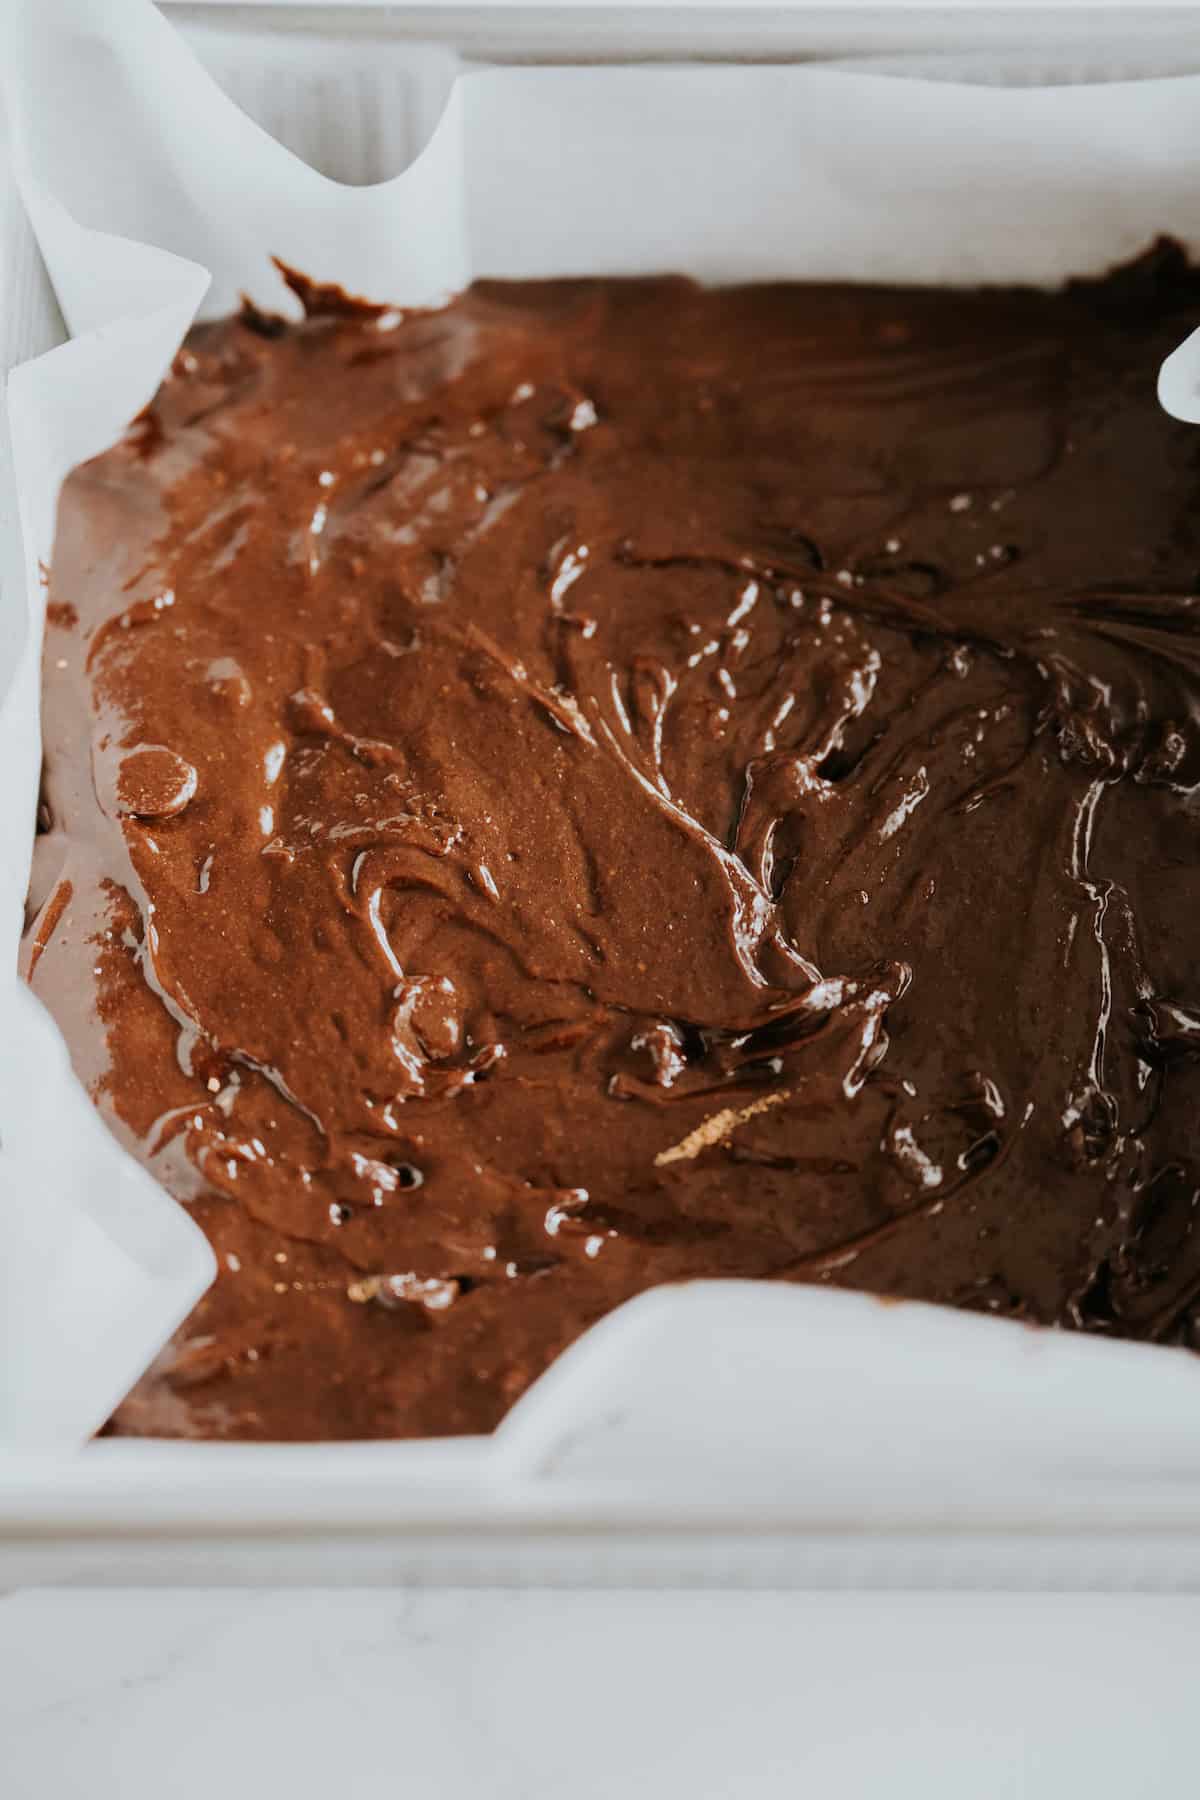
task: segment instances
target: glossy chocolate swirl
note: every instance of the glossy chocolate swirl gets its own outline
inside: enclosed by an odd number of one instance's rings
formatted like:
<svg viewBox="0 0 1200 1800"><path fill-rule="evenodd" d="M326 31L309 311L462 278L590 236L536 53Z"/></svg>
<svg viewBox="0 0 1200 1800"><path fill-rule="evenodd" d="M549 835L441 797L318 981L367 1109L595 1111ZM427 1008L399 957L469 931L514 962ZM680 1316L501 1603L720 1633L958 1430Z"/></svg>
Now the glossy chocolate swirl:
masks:
<svg viewBox="0 0 1200 1800"><path fill-rule="evenodd" d="M113 1128L200 1220L222 1274L172 1348L116 1415L116 1431L291 1438L437 1433L488 1428L563 1345L615 1303L659 1281L728 1274L844 1284L1105 1331L1190 1341L1200 1285L1200 435L1156 409L1157 362L1200 317L1200 279L1168 245L1126 270L1057 295L774 285L707 291L680 279L481 284L439 313L369 309L295 278L304 322L245 316L194 330L155 402L115 448L71 476L60 509L45 667L46 782L25 963Z"/></svg>

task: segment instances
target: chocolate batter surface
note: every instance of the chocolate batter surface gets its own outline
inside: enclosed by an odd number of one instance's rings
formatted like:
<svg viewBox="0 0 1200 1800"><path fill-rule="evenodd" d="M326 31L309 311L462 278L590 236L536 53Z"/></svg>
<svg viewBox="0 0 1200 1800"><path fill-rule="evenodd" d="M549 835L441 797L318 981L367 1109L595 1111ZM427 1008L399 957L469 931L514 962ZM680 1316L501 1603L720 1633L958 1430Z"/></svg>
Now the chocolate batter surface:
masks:
<svg viewBox="0 0 1200 1800"><path fill-rule="evenodd" d="M1124 1335L1200 1342L1200 506L1200 435L1156 408L1157 361L1200 317L1200 278L1166 245L1124 272L1056 295L780 285L704 291L682 279L481 285L435 314L360 309L295 280L309 314L299 325L251 315L194 330L157 399L120 444L70 477L61 502L45 660L46 785L24 960L114 1131L194 1214L217 1249L219 1281L112 1422L117 1432L283 1439L487 1430L560 1349L606 1310L653 1283L719 1274L837 1283Z"/></svg>

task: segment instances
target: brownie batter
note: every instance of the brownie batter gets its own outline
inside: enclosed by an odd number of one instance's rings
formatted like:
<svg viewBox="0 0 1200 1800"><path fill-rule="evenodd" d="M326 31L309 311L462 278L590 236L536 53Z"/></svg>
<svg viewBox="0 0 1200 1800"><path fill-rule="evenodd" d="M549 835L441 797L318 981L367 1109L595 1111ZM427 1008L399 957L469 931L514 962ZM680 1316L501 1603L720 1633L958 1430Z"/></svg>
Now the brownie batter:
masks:
<svg viewBox="0 0 1200 1800"><path fill-rule="evenodd" d="M195 1215L217 1251L220 1279L111 1425L120 1432L293 1440L487 1430L560 1349L617 1302L665 1280L728 1275L833 1283L1129 1336L1200 1343L1200 434L1158 411L1157 362L1200 318L1200 277L1166 244L1126 270L1057 295L775 284L706 291L681 278L480 284L440 312L381 311L294 277L303 323L245 314L194 330L157 398L117 446L71 476L61 501L45 657L46 778L24 963L113 1130Z"/></svg>

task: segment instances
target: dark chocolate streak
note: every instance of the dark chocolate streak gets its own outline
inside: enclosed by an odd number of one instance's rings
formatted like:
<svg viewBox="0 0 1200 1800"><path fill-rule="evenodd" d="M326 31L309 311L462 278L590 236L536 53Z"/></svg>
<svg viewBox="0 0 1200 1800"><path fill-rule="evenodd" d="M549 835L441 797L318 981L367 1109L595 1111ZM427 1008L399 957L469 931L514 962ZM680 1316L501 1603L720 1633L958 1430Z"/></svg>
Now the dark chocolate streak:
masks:
<svg viewBox="0 0 1200 1800"><path fill-rule="evenodd" d="M157 399L119 445L70 477L61 502L45 666L46 782L25 964L114 1131L196 1215L222 1271L173 1347L115 1415L116 1432L287 1438L428 1434L489 1428L559 1349L614 1304L660 1281L718 1274L826 1281L1113 1333L1192 1342L1200 1292L1200 852L1200 436L1156 409L1157 361L1200 317L1200 278L1163 245L1126 271L1055 295L779 285L703 291L683 279L479 285L440 313L398 315L313 296L301 325L247 316L194 330Z"/></svg>

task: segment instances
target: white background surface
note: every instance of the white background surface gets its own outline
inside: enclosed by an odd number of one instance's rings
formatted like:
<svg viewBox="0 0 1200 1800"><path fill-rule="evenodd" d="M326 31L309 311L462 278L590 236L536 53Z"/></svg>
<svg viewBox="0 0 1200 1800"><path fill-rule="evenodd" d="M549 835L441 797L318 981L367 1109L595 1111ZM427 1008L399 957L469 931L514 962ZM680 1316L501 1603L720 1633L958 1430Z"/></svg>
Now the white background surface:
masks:
<svg viewBox="0 0 1200 1800"><path fill-rule="evenodd" d="M1126 1800L1194 1791L1200 1602L1159 1598L688 1593L192 1591L18 1593L0 1601L0 1793L8 1800L183 1800L417 1796L422 1800L791 1800L1042 1800Z"/></svg>

